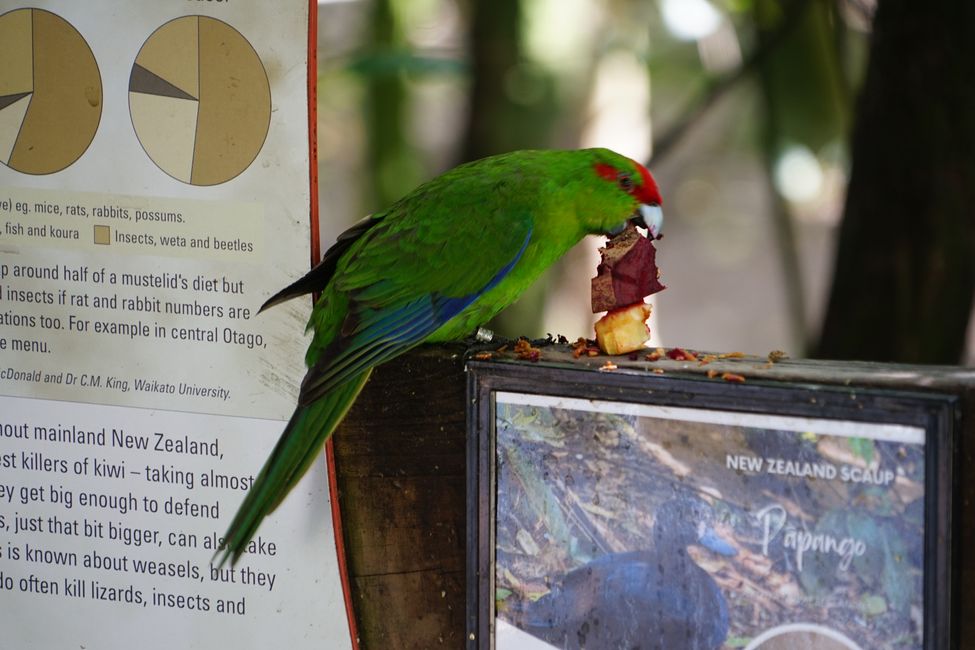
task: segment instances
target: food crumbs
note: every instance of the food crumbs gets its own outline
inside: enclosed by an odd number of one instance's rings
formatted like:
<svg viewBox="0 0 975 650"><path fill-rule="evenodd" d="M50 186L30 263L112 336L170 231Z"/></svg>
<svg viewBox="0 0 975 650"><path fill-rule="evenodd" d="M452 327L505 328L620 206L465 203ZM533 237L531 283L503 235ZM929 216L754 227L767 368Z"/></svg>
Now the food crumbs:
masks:
<svg viewBox="0 0 975 650"><path fill-rule="evenodd" d="M725 381L735 383L744 383L746 380L744 376L734 373L726 372L722 374L722 379Z"/></svg>
<svg viewBox="0 0 975 650"><path fill-rule="evenodd" d="M655 374L664 374L664 369L660 368L655 368L651 371Z"/></svg>
<svg viewBox="0 0 975 650"><path fill-rule="evenodd" d="M578 359L583 353L585 353L588 346L588 343L584 337L579 337L572 346L573 357Z"/></svg>
<svg viewBox="0 0 975 650"><path fill-rule="evenodd" d="M481 352L474 355L475 360L490 360L493 356L494 353L487 351L485 352Z"/></svg>
<svg viewBox="0 0 975 650"><path fill-rule="evenodd" d="M541 357L541 353L539 348L532 347L529 341L524 338L520 338L516 344L514 350L514 352L519 359L537 362Z"/></svg>
<svg viewBox="0 0 975 650"><path fill-rule="evenodd" d="M776 363L788 357L788 355L784 351L778 350L774 350L769 352L767 356L768 362L772 364Z"/></svg>
<svg viewBox="0 0 975 650"><path fill-rule="evenodd" d="M599 349L590 341L583 337L579 337L572 345L572 349L573 357L577 359L581 357L584 354L590 357L597 356L599 353Z"/></svg>
<svg viewBox="0 0 975 650"><path fill-rule="evenodd" d="M746 357L743 352L734 351L736 352L722 353L718 355L718 359L741 358Z"/></svg>
<svg viewBox="0 0 975 650"><path fill-rule="evenodd" d="M707 372L707 377L711 379L715 378L718 374L718 371L714 369L709 369Z"/></svg>
<svg viewBox="0 0 975 650"><path fill-rule="evenodd" d="M678 361L696 361L697 359L696 355L679 347L675 347L668 351L667 355L670 359Z"/></svg>
<svg viewBox="0 0 975 650"><path fill-rule="evenodd" d="M600 368L601 371L612 371L617 369L619 367L611 361L606 361Z"/></svg>
<svg viewBox="0 0 975 650"><path fill-rule="evenodd" d="M659 352L655 351L650 353L649 353L644 357L648 361L658 361L661 357L662 356Z"/></svg>

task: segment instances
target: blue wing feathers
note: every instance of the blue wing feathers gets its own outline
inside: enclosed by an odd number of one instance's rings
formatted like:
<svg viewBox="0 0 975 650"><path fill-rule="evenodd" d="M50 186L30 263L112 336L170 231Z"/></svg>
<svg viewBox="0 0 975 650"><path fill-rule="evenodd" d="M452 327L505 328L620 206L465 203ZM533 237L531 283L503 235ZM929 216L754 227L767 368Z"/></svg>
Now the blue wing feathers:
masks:
<svg viewBox="0 0 975 650"><path fill-rule="evenodd" d="M498 285L503 278L509 273L524 253L531 239L533 228L529 227L519 250L509 263L502 267L482 289L480 290L475 298L479 296Z"/></svg>
<svg viewBox="0 0 975 650"><path fill-rule="evenodd" d="M393 308L369 308L368 303L375 304L374 300L386 288L375 285L354 293L352 304L355 308L350 313L352 324L348 332L341 335L324 351L315 367L311 369L303 382L299 399L301 405L309 404L351 377L415 346L469 306L486 292L497 286L515 266L527 247L533 232L529 229L520 248L511 260L496 272L486 284L475 292L466 296L452 297L433 294L424 296Z"/></svg>

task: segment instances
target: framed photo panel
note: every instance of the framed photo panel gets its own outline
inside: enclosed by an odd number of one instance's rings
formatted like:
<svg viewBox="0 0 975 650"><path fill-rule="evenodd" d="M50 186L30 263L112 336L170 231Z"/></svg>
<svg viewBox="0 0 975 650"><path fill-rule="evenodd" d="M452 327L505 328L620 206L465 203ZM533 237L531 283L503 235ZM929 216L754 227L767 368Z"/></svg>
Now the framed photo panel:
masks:
<svg viewBox="0 0 975 650"><path fill-rule="evenodd" d="M469 459L468 646L471 650L599 649L865 650L871 648L934 649L950 646L952 432L955 409L954 396L778 383L730 384L721 381L501 362L473 362L469 365L470 413Z"/></svg>

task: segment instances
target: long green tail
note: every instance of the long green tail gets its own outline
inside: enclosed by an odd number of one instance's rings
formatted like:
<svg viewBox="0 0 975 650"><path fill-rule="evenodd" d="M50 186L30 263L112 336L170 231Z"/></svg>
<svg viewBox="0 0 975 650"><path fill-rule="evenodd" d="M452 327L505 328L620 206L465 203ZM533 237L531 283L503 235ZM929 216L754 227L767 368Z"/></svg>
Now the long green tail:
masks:
<svg viewBox="0 0 975 650"><path fill-rule="evenodd" d="M349 379L310 405L296 409L272 452L238 510L215 557L220 556L217 566L222 567L228 559L235 565L265 517L274 511L288 493L298 482L318 455L327 439L341 421L369 377L371 369Z"/></svg>

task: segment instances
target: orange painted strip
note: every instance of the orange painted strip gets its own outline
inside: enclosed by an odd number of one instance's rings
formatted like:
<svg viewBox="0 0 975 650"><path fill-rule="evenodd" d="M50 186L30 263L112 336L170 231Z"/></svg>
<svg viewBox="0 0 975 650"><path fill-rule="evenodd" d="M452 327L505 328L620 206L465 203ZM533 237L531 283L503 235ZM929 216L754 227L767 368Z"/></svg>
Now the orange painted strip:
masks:
<svg viewBox="0 0 975 650"><path fill-rule="evenodd" d="M310 206L311 266L317 265L321 257L318 193L317 100L317 0L309 0L308 79L309 158ZM356 620L353 605L344 541L344 535L338 497L338 487L334 459L333 441L330 437L325 446L325 457L338 567L341 578L346 611L353 650L359 650L360 646Z"/></svg>

